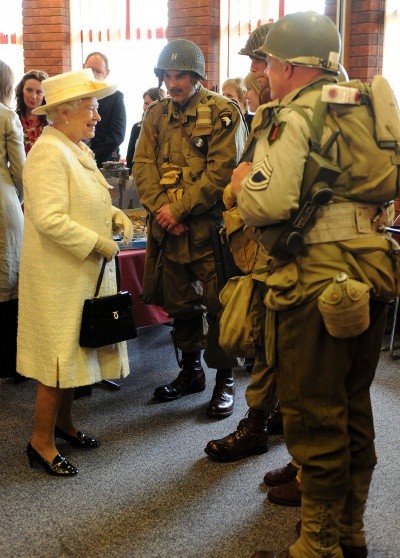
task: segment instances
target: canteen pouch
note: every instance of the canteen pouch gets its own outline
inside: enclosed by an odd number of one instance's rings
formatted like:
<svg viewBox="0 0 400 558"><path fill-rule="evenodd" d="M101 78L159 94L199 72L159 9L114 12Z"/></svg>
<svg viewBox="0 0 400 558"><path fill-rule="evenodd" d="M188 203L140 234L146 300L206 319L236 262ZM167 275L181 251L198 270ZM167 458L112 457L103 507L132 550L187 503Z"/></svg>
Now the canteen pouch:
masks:
<svg viewBox="0 0 400 558"><path fill-rule="evenodd" d="M370 322L369 309L370 287L363 283L349 278L342 272L337 274L333 280L325 289L318 298L318 307L322 315L326 327L330 335L341 339L355 337L361 334L368 329Z"/></svg>

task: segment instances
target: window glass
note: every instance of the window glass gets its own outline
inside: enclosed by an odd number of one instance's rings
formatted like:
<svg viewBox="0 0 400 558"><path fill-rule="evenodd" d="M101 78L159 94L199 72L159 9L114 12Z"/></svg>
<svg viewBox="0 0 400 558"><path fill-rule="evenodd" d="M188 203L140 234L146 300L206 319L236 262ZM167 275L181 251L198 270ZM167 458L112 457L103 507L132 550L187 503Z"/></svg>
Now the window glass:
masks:
<svg viewBox="0 0 400 558"><path fill-rule="evenodd" d="M9 0L0 0L0 11L1 15L0 22L0 58L13 69L15 80L15 85L19 82L24 72L23 57L22 24L22 0L14 0L11 10Z"/></svg>
<svg viewBox="0 0 400 558"><path fill-rule="evenodd" d="M121 158L125 159L132 125L141 119L143 103L142 95L149 87L158 87L158 80L154 73L159 53L167 42L166 38L167 16L167 0L146 0L146 9L143 8L143 0L70 0L71 16L72 70L81 68L87 55L95 50L105 54L109 60L110 73L107 79L110 83L116 83L124 95L127 115L127 126L125 140L120 148Z"/></svg>
<svg viewBox="0 0 400 558"><path fill-rule="evenodd" d="M229 77L243 77L249 72L250 62L248 56L238 55L239 50L244 47L250 33L260 25L275 21L284 14L310 10L324 14L325 6L325 0L284 0L251 0L221 0L221 24L220 77L221 84Z"/></svg>
<svg viewBox="0 0 400 558"><path fill-rule="evenodd" d="M400 101L400 75L398 69L398 44L400 32L400 8L398 0L386 0L385 11L385 29L384 38L383 61L383 69L382 73L387 79L391 85L395 93L399 105Z"/></svg>

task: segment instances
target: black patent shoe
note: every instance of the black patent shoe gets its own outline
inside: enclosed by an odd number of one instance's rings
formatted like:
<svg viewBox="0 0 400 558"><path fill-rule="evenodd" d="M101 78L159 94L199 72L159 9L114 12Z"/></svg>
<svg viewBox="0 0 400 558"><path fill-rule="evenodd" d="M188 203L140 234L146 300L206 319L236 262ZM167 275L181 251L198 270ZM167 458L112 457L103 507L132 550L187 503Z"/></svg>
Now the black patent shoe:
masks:
<svg viewBox="0 0 400 558"><path fill-rule="evenodd" d="M99 447L99 442L95 439L79 431L75 437L63 431L56 426L54 433L56 438L60 438L70 443L74 447L82 449L90 449Z"/></svg>
<svg viewBox="0 0 400 558"><path fill-rule="evenodd" d="M28 443L26 450L30 466L33 468L35 462L39 464L48 474L55 476L72 476L76 475L79 471L76 467L71 464L67 459L63 457L59 454L57 454L51 463L46 460L32 447L31 443Z"/></svg>
<svg viewBox="0 0 400 558"><path fill-rule="evenodd" d="M187 394L197 393L205 390L205 375L204 371L201 367L200 370L187 372L186 370L182 370L174 381L169 384L156 388L153 395L156 400L160 402L175 400Z"/></svg>

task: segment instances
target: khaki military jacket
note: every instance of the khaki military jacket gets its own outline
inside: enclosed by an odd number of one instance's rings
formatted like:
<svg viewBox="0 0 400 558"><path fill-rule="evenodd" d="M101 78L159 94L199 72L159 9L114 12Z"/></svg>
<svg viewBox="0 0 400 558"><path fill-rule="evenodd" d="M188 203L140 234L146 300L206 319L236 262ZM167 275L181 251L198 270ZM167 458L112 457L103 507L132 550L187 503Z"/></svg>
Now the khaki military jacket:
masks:
<svg viewBox="0 0 400 558"><path fill-rule="evenodd" d="M188 227L188 232L179 237L170 234L160 227L155 219L150 219L151 233L168 257L182 263L187 263L212 252L210 240L209 227L220 221L223 209L222 198L223 189L229 183L232 171L239 162L247 136L247 129L243 118L236 104L222 96L200 86L183 110L168 97L149 106L143 120L141 133L135 150L133 176L141 202L152 216L162 205L169 204L173 216Z"/></svg>
<svg viewBox="0 0 400 558"><path fill-rule="evenodd" d="M372 296L390 301L397 293L400 275L396 256L392 249L397 247L386 233L377 234L377 223L385 224L385 209L369 204L355 203L349 190L347 200L342 191L339 200L333 196L331 203L318 210L315 224L305 238L306 246L299 256L284 260L272 257L265 253L260 253L254 275L265 282L267 289L265 304L272 310L282 310L303 304L318 296L338 272L344 271L351 277L366 283L370 287ZM237 197L239 212L246 225L256 228L256 235L270 226L288 220L292 212L298 209L305 165L310 152L310 129L303 116L291 108L292 103L301 103L301 97L312 89L320 89L327 81L327 75L317 78L306 87L294 91L279 102L281 123L278 127L271 117L273 107L279 103L274 102L261 106L255 115L253 129L257 134L257 141L254 153L252 169L242 183L242 188ZM330 153L331 160L335 162L336 153L334 145ZM324 129L322 144L326 141L330 130ZM303 107L311 117L313 105ZM322 230L320 236L314 232Z"/></svg>

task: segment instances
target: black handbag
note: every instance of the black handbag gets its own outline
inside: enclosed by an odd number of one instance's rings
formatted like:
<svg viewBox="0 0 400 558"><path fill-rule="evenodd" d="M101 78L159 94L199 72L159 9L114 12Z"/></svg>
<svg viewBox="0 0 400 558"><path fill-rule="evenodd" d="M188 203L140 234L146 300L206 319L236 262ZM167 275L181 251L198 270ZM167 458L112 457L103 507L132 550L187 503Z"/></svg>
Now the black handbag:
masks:
<svg viewBox="0 0 400 558"><path fill-rule="evenodd" d="M96 287L94 298L85 300L82 313L82 318L79 343L81 347L88 347L95 348L113 344L137 337L137 330L134 322L133 313L133 308L131 294L127 291L119 291L115 294L100 297L98 296L107 261L108 260L104 259ZM118 278L118 263L116 260L117 273Z"/></svg>

